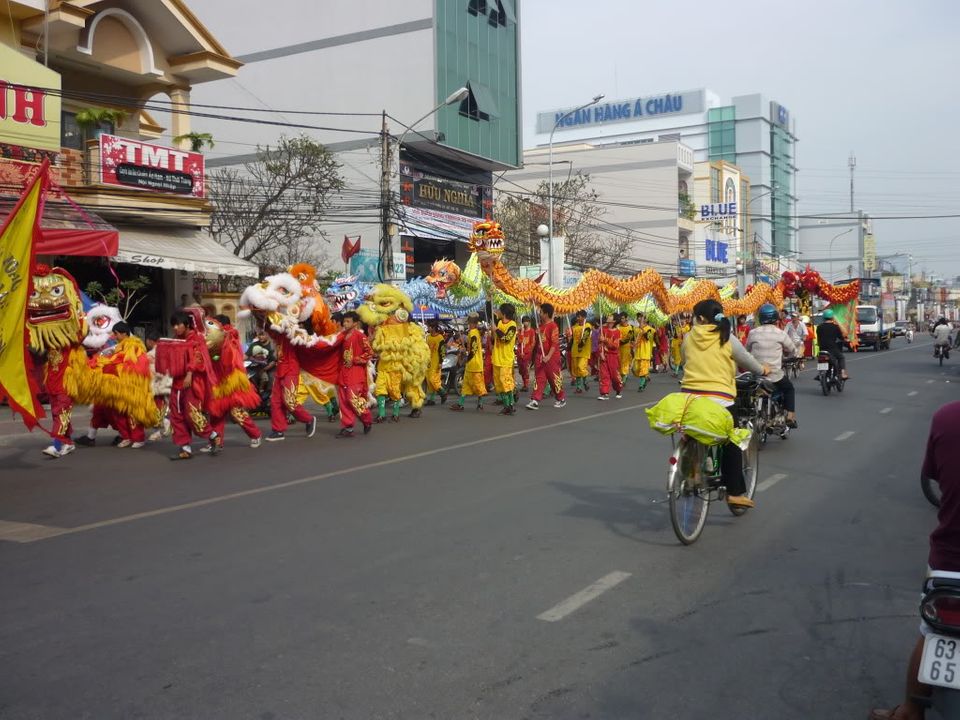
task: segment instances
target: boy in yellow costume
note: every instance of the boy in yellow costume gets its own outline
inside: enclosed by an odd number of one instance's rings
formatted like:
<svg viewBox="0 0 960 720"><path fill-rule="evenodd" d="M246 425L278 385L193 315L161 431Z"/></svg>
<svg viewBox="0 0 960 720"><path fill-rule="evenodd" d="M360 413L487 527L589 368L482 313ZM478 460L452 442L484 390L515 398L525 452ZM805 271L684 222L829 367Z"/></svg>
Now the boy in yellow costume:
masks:
<svg viewBox="0 0 960 720"><path fill-rule="evenodd" d="M690 332L691 328L689 321L686 315L681 315L675 321L673 325L673 336L671 340L671 347L670 361L673 368L673 374L676 376L682 363L681 349L685 336Z"/></svg>
<svg viewBox="0 0 960 720"><path fill-rule="evenodd" d="M571 374L574 379L576 393L582 393L589 388L587 384L587 378L589 374L589 362L592 351L592 326L586 319L586 314L585 310L578 310L575 316L575 324L572 329L570 353L571 361Z"/></svg>
<svg viewBox="0 0 960 720"><path fill-rule="evenodd" d="M483 411L483 397L487 394L484 378L484 366L482 338L479 328L479 314L472 313L467 317L468 331L466 346L467 358L461 392L458 402L450 407L452 411L463 411L466 395L472 395L477 397L477 411Z"/></svg>
<svg viewBox="0 0 960 720"><path fill-rule="evenodd" d="M515 356L515 345L517 333L517 324L515 320L515 307L505 302L499 307L498 320L494 333L492 360L495 391L504 405L499 414L506 415L515 415L515 382L513 368Z"/></svg>
<svg viewBox="0 0 960 720"><path fill-rule="evenodd" d="M619 313L619 320L618 329L620 333L619 358L619 365L621 377L621 381L625 387L627 378L630 372L633 359L633 348L635 340L635 334L636 328L629 323L629 318L626 312Z"/></svg>
<svg viewBox="0 0 960 720"><path fill-rule="evenodd" d="M445 338L441 332L438 320L430 320L428 324L428 332L426 340L430 353L430 358L426 378L426 383L428 392L425 404L429 406L436 405L436 398L439 393L441 404L446 402L446 393L442 385L442 378L441 371L442 361L445 355Z"/></svg>
<svg viewBox="0 0 960 720"><path fill-rule="evenodd" d="M639 385L638 392L643 392L649 380L649 374L655 340L656 330L648 324L643 313L637 313L638 326L635 332L633 370L633 374L639 378Z"/></svg>

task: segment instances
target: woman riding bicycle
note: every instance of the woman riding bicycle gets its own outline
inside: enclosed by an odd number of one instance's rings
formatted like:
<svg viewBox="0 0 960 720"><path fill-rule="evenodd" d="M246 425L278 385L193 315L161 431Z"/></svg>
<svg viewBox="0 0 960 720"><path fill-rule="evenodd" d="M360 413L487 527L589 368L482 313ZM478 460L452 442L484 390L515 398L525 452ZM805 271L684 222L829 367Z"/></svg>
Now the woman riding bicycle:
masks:
<svg viewBox="0 0 960 720"><path fill-rule="evenodd" d="M683 392L706 396L725 407L733 414L732 408L736 399L736 373L738 365L752 372L765 375L769 373L769 368L759 362L750 355L736 337L731 337L731 322L724 316L721 304L713 299L699 302L693 309L695 324L684 340L681 350L684 368L684 376L680 386ZM754 507L754 502L745 495L746 487L743 475L743 456L739 447L728 442L723 449L721 468L722 478L727 491L727 504L739 507Z"/></svg>

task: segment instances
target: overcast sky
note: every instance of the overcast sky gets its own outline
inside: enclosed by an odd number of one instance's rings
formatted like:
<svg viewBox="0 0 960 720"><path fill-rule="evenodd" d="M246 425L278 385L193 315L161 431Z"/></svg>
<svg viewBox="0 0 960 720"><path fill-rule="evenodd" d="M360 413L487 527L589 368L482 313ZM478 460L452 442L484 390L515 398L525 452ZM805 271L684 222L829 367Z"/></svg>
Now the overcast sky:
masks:
<svg viewBox="0 0 960 720"><path fill-rule="evenodd" d="M852 150L856 156L856 205L874 217L879 254L913 253L915 267L960 276L960 218L883 220L884 216L960 215L960 167L954 157L960 125L960 41L960 3L943 0L879 2L863 0L807 0L802 3L774 3L758 0L723 3L689 0L683 3L628 0L518 0L521 9L524 125L529 144L536 111L580 104L599 92L612 99L705 87L725 98L759 91L786 106L797 123L800 209L801 214L849 210L848 157ZM270 0L270 8L296 8L304 21L294 25L264 23L262 17L236 12L236 0L189 0L190 6L233 55L323 38L323 5L350 0ZM275 79L290 84L288 107L296 107L296 86L303 78ZM255 104L238 85L236 105Z"/></svg>

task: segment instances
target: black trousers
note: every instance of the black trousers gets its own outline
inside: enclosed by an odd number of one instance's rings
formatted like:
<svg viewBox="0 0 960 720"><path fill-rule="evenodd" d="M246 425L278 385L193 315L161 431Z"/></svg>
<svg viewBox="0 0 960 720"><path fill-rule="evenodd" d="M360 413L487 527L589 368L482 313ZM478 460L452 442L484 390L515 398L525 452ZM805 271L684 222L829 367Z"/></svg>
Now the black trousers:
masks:
<svg viewBox="0 0 960 720"><path fill-rule="evenodd" d="M721 470L722 478L728 494L734 496L746 494L746 486L743 471L743 457L741 449L737 445L728 442L723 447L721 462ZM733 406L727 408L736 423L737 417Z"/></svg>
<svg viewBox="0 0 960 720"><path fill-rule="evenodd" d="M788 376L785 374L781 380L774 383L775 386L783 396L783 404L786 411L791 412L795 412L795 388Z"/></svg>

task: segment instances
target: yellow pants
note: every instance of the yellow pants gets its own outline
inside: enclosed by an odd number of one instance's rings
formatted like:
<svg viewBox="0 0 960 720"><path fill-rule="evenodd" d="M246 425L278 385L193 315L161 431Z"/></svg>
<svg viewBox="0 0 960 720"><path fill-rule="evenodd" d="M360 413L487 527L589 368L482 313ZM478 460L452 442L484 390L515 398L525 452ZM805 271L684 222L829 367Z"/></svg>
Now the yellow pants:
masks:
<svg viewBox="0 0 960 720"><path fill-rule="evenodd" d="M589 376L589 356L584 356L582 357L572 357L571 375L575 378L583 378Z"/></svg>
<svg viewBox="0 0 960 720"><path fill-rule="evenodd" d="M330 402L331 398L324 393L317 387L313 385L307 385L302 379L298 382L296 400L298 405L303 405L309 397L320 406L324 406Z"/></svg>
<svg viewBox="0 0 960 720"><path fill-rule="evenodd" d="M483 371L466 371L464 375L461 394L465 396L470 395L480 397L484 397L487 393L484 381L484 375Z"/></svg>
<svg viewBox="0 0 960 720"><path fill-rule="evenodd" d="M638 358L634 360L633 367L633 374L637 377L647 377L649 374L651 360Z"/></svg>
<svg viewBox="0 0 960 720"><path fill-rule="evenodd" d="M512 366L493 366L493 375L495 390L497 394L513 392L516 386Z"/></svg>
<svg viewBox="0 0 960 720"><path fill-rule="evenodd" d="M400 370L394 371L386 371L380 370L377 374L375 386L375 396L387 396L390 400L395 401L400 400L402 396L401 387L402 374Z"/></svg>
<svg viewBox="0 0 960 720"><path fill-rule="evenodd" d="M671 359L674 365L679 366L681 363L681 352L682 340L678 339L671 339Z"/></svg>
<svg viewBox="0 0 960 720"><path fill-rule="evenodd" d="M624 377L630 373L632 359L629 351L625 352L621 350L619 357L620 374Z"/></svg>
<svg viewBox="0 0 960 720"><path fill-rule="evenodd" d="M432 393L440 392L442 379L440 368L438 365L435 369L428 369L426 377L426 383L428 391Z"/></svg>

